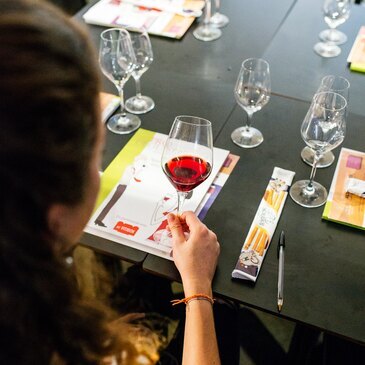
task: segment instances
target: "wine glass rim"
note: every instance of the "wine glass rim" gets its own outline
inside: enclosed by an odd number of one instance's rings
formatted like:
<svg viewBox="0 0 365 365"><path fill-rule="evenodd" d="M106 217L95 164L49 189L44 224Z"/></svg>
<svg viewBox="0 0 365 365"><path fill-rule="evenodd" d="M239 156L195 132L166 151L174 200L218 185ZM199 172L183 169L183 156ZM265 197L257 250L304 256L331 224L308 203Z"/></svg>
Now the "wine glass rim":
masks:
<svg viewBox="0 0 365 365"><path fill-rule="evenodd" d="M245 66L246 62L253 61L259 61L263 63L263 64L267 64L266 65L269 70L269 63L265 60L261 58L257 58L251 57L246 59L242 62L241 67L245 68L247 70L251 70L251 69Z"/></svg>
<svg viewBox="0 0 365 365"><path fill-rule="evenodd" d="M344 105L338 108L335 109L338 111L340 111L346 108L347 106L347 100L341 95L340 94L333 91L321 91L323 92L319 92L314 95L313 102L317 104L317 100L320 95L325 94L333 94L338 96L336 97L340 97L340 99L343 99ZM324 107L324 109L329 110L330 110L330 108Z"/></svg>
<svg viewBox="0 0 365 365"><path fill-rule="evenodd" d="M192 125L207 126L211 126L212 124L210 121L204 118L195 116L187 115L179 115L175 117L175 121L179 120L179 122ZM197 119L199 120L204 122L202 123L196 122L192 121L194 120L188 121L182 119L189 118Z"/></svg>
<svg viewBox="0 0 365 365"><path fill-rule="evenodd" d="M326 75L322 78L321 83L320 87L321 86L324 86L324 81L329 78L332 77L335 79L339 79L343 80L346 86L342 88L336 88L336 91L340 91L345 90L350 88L350 82L346 78L342 76L330 75Z"/></svg>
<svg viewBox="0 0 365 365"><path fill-rule="evenodd" d="M108 42L118 41L116 40L110 39L105 37L105 34L110 33L112 31L118 31L125 36L129 36L129 34L127 30L123 28L119 28L115 27L116 28L110 28L103 31L100 35L101 39L104 41L110 41Z"/></svg>

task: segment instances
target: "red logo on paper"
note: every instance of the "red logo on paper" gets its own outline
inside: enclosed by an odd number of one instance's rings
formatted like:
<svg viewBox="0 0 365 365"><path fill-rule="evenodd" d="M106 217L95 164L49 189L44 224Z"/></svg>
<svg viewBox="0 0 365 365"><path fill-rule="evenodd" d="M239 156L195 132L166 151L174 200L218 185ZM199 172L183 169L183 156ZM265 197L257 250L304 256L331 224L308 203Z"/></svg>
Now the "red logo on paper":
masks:
<svg viewBox="0 0 365 365"><path fill-rule="evenodd" d="M133 226L129 224L120 221L115 225L114 230L127 235L135 236L139 228L138 226Z"/></svg>

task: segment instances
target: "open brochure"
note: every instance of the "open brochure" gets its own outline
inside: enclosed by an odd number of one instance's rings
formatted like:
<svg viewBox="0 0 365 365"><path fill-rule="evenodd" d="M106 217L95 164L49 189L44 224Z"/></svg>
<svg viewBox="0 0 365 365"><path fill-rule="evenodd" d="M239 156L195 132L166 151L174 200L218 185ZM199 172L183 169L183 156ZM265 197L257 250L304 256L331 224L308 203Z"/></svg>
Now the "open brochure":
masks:
<svg viewBox="0 0 365 365"><path fill-rule="evenodd" d="M104 172L96 210L85 229L86 232L163 257L171 259L171 237L166 229L167 223L167 214L176 210L177 204L177 195L176 191L163 172L160 163L163 149L167 136L159 133L139 129ZM238 156L228 155L230 151L214 148L212 173L205 182L194 189L188 196L184 204L184 210L192 210L202 217L224 184L237 161Z"/></svg>
<svg viewBox="0 0 365 365"><path fill-rule="evenodd" d="M330 189L322 218L333 221L361 229L365 229L365 153L345 148L342 148Z"/></svg>
<svg viewBox="0 0 365 365"><path fill-rule="evenodd" d="M83 16L86 23L110 27L144 28L151 34L180 39L191 25L195 19L201 15L204 4L204 0L100 0L86 12Z"/></svg>

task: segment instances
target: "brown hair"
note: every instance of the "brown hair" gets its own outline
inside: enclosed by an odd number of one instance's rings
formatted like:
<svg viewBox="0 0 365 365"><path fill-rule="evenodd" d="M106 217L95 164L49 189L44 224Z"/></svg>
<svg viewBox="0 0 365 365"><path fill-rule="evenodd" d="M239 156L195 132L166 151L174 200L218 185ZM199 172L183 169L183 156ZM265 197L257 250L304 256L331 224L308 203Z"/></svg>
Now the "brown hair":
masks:
<svg viewBox="0 0 365 365"><path fill-rule="evenodd" d="M58 358L65 364L100 364L104 356L133 350L109 324L112 317L102 307L82 301L79 295L74 276L54 247L55 239L49 229L47 221L47 212L53 203L62 203L72 206L82 202L90 160L97 136L98 111L97 102L99 86L95 56L83 31L71 20L51 6L40 1L22 0L0 0L0 180L2 185L0 196L0 364L51 364Z"/></svg>

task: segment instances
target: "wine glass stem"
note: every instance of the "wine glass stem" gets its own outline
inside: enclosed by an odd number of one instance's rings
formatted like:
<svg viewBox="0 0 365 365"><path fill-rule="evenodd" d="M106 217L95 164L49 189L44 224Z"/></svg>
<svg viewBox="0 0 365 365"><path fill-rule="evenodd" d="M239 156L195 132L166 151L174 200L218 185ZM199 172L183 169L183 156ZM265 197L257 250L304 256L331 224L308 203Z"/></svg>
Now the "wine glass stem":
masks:
<svg viewBox="0 0 365 365"><path fill-rule="evenodd" d="M207 26L208 25L209 25L211 17L211 0L206 0L205 3L205 16L203 24Z"/></svg>
<svg viewBox="0 0 365 365"><path fill-rule="evenodd" d="M124 94L123 87L119 87L118 89L120 98L120 103L121 113L123 117L124 115L125 117L126 113L124 109Z"/></svg>
<svg viewBox="0 0 365 365"><path fill-rule="evenodd" d="M309 182L306 188L307 192L312 192L313 190L313 181L316 173L317 167L318 162L321 157L321 154L315 153L314 158L314 159L310 176L309 181Z"/></svg>
<svg viewBox="0 0 365 365"><path fill-rule="evenodd" d="M188 193L186 192L177 191L178 198L177 215L180 216L182 212L182 208L185 200Z"/></svg>
<svg viewBox="0 0 365 365"><path fill-rule="evenodd" d="M215 0L215 13L219 13L220 7L220 0Z"/></svg>
<svg viewBox="0 0 365 365"><path fill-rule="evenodd" d="M141 96L141 88L140 77L134 78L135 80L136 94L137 98L140 98Z"/></svg>
<svg viewBox="0 0 365 365"><path fill-rule="evenodd" d="M245 126L247 132L248 132L250 128L252 123L252 119L253 113L247 113L246 125Z"/></svg>

